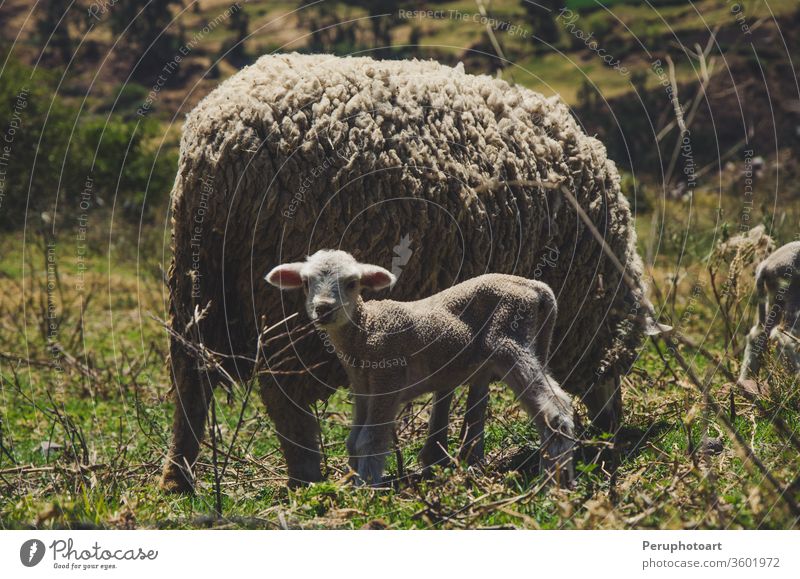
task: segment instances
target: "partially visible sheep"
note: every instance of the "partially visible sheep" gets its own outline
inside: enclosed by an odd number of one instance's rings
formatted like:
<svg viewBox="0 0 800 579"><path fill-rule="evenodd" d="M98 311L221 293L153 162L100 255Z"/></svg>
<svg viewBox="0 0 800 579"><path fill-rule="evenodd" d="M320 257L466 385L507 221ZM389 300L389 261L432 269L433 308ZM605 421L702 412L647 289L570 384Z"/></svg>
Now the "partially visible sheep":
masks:
<svg viewBox="0 0 800 579"><path fill-rule="evenodd" d="M759 264L756 270L756 291L758 303L758 318L748 334L740 375L740 381L745 381L758 374L762 364L763 356L771 339L777 342L779 356L792 372L800 372L800 241L795 241L780 247Z"/></svg>
<svg viewBox="0 0 800 579"><path fill-rule="evenodd" d="M562 102L488 76L474 76L432 61L386 61L318 55L266 55L210 93L185 120L179 168L172 195L173 261L169 276L171 326L175 332L229 357L224 369L235 378L250 379L259 330L302 308L298 296L265 291L262 275L269 264L300 260L315 247L348 247L361 262L391 264L395 258L402 272L393 293L397 299L415 300L489 271L542 280L554 290L560 307L549 369L563 387L584 402L595 425L612 433L619 426L622 408L620 380L629 369L642 338L645 288L630 206L620 190L618 173L600 142L584 133ZM273 375L262 377L262 397L277 432L286 461L290 485L321 480L320 434L314 406L348 381L335 356L316 334L301 338L290 323L288 339L269 343L273 352L282 351L284 361ZM168 491L192 491L192 466L197 459L213 385L221 379L215 372L201 372L180 339L171 340L170 356L176 403L172 439L161 485ZM567 187L623 266L635 289L631 288L582 221L551 184ZM191 317L197 306L206 315L196 324Z"/></svg>
<svg viewBox="0 0 800 579"><path fill-rule="evenodd" d="M542 471L568 485L572 479L573 415L570 398L545 370L557 314L555 295L545 283L510 275L485 274L459 284L427 298L411 302L386 300L364 301L361 296L362 288L377 290L392 286L397 278L380 266L363 264L344 251L320 250L303 262L278 265L266 277L268 282L282 289L306 288L305 308L310 319L328 334L342 361L355 396L354 418L347 446L352 467L367 484L381 484L385 458L392 444L396 416L404 403L428 392L448 393L454 386L469 382L484 388L491 379L506 382L535 423L542 442L541 457Z"/></svg>

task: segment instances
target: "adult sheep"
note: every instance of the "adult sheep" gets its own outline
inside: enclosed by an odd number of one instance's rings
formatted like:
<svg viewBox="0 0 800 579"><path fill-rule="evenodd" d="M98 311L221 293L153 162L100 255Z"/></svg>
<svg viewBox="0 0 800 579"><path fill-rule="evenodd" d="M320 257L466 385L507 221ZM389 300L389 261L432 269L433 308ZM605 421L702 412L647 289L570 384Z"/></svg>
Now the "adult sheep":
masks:
<svg viewBox="0 0 800 579"><path fill-rule="evenodd" d="M600 141L585 135L562 102L487 76L474 76L432 61L377 61L367 58L291 54L265 56L224 82L195 108L184 124L178 173L172 194L173 260L169 277L171 326L175 332L226 356L226 371L240 379L248 379L260 329L302 309L302 295L281 294L262 279L276 264L298 260L322 247L347 249L361 261L392 267L399 279L390 297L413 301L485 272L509 273L546 282L555 292L560 307L549 367L566 390L581 397L596 425L608 430L616 428L621 414L620 376L628 370L645 330L643 275L629 205L620 191L618 173ZM288 345L281 372L262 378L262 398L278 432L291 484L321 480L319 432L312 405L346 384L344 371L319 335L300 338L289 323L288 343L270 343L273 352ZM198 364L180 337L172 336L170 353L176 403L173 437L161 484L169 491L192 491L192 467L197 457L212 388L221 377ZM626 268L628 283L558 188L566 186L603 236L607 247Z"/></svg>

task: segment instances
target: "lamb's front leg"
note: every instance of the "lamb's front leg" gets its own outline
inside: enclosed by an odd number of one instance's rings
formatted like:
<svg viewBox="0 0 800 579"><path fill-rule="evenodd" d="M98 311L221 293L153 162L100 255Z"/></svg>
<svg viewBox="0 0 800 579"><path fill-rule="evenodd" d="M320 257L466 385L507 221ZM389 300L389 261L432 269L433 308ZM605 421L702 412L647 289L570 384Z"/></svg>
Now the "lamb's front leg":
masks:
<svg viewBox="0 0 800 579"><path fill-rule="evenodd" d="M348 460L350 468L354 471L358 471L358 465L357 442L362 429L367 420L368 400L366 395L353 392L353 417L350 431L346 443L346 447L349 459Z"/></svg>
<svg viewBox="0 0 800 579"><path fill-rule="evenodd" d="M371 486L380 486L382 482L385 460L391 449L396 416L399 406L394 397L384 396L373 396L367 400L367 418L358 435L356 445L357 471L362 481Z"/></svg>

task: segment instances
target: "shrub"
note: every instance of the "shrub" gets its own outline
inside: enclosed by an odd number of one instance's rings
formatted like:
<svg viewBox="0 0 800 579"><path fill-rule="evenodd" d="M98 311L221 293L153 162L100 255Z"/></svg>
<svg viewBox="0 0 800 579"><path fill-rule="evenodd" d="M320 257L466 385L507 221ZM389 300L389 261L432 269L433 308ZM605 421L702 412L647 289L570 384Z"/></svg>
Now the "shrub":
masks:
<svg viewBox="0 0 800 579"><path fill-rule="evenodd" d="M115 199L117 205L123 207L140 206L146 195L149 207L163 200L170 188L175 162L174 150L158 152L155 144L159 131L158 121L141 118L126 120L115 110L106 115L93 115L56 91L58 73L38 69L34 72L11 57L0 78L0 229L11 230L23 227L26 217L37 216L44 212L52 213L59 219L80 211L81 194L86 189L87 177L92 179L90 207ZM0 51L0 58L5 59L5 52ZM141 209L132 214L140 215Z"/></svg>

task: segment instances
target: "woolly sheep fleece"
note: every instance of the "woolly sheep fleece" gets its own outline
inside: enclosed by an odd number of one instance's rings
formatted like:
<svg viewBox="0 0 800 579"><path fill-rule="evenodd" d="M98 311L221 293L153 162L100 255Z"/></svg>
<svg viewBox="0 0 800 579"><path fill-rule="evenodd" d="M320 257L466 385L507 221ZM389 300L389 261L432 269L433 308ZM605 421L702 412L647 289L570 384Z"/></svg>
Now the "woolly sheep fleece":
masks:
<svg viewBox="0 0 800 579"><path fill-rule="evenodd" d="M172 192L173 260L170 277L172 327L220 353L239 356L227 365L234 375L247 380L259 329L302 311L288 326L295 329L306 321L301 292L281 292L264 282L264 273L279 263L298 261L320 248L342 248L362 262L381 265L399 275L395 288L381 296L401 300L419 299L485 272L509 273L548 282L557 296L559 313L549 368L568 391L581 397L596 422L613 423L621 410L614 386L630 367L644 331L640 299L625 286L620 275L569 204L544 183L565 185L575 196L644 295L643 274L629 204L620 192L618 172L600 142L584 134L562 102L488 76L474 76L432 61L377 61L367 58L290 54L265 56L220 85L188 115L183 131L178 175ZM286 340L270 343L270 352L282 351L276 374L262 379L262 397L280 437L291 483L321 479L318 430L312 406L347 382L330 344L315 332L304 337L293 331ZM194 463L204 422L212 374L198 372L190 355L173 338L171 362L177 397L173 444L164 476L164 487L183 491L192 484L180 465ZM189 313L210 304L200 324L189 324Z"/></svg>

